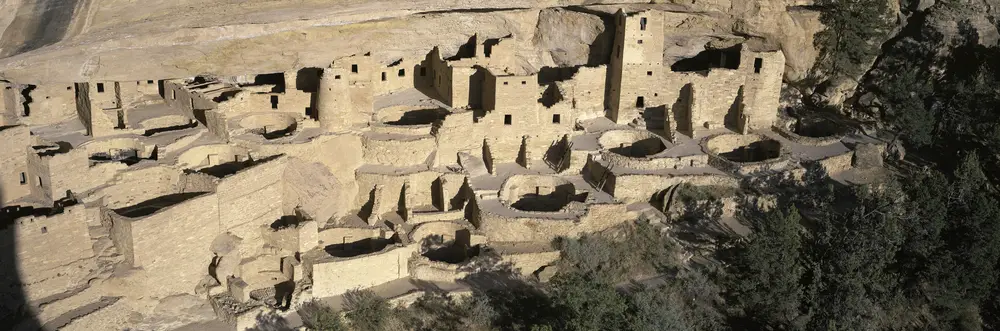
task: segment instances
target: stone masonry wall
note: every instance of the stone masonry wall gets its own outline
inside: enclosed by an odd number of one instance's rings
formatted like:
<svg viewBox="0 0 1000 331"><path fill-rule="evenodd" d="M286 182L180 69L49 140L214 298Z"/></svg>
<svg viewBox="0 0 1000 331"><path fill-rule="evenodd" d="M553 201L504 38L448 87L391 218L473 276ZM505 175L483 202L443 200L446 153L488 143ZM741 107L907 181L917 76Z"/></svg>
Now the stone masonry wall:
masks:
<svg viewBox="0 0 1000 331"><path fill-rule="evenodd" d="M357 288L367 288L394 280L409 276L408 264L410 257L418 250L418 245L410 245L402 247L389 247L381 252L350 259L339 260L324 262L319 262L313 265L313 297L328 297L342 294L349 290Z"/></svg>
<svg viewBox="0 0 1000 331"><path fill-rule="evenodd" d="M5 206L9 202L28 195L31 191L29 186L31 181L28 166L27 154L31 144L31 139L28 128L24 126L16 126L3 129L0 129L0 141L4 141L4 148L0 148L0 206Z"/></svg>
<svg viewBox="0 0 1000 331"><path fill-rule="evenodd" d="M93 258L93 252L87 225L87 214L83 205L77 205L66 208L63 213L51 216L27 217L18 219L0 231L13 232L13 234L4 234L8 238L13 238L8 242L0 243L4 250L13 251L15 260L2 261L3 265L10 267L17 266L22 283L28 284L56 276L57 273L74 272L78 270L68 269L75 262ZM93 260L84 266L94 268ZM91 270L83 270L84 275Z"/></svg>
<svg viewBox="0 0 1000 331"><path fill-rule="evenodd" d="M272 223L284 215L282 202L284 189L281 181L283 172L286 167L287 158L279 158L241 171L222 180L217 188L218 196L218 215L219 228L223 231L228 231L239 237L243 238L243 245L240 249L248 257L251 249L257 249L253 245L259 243L260 234L259 230L260 226Z"/></svg>
<svg viewBox="0 0 1000 331"><path fill-rule="evenodd" d="M212 256L210 248L212 241L221 232L215 216L223 205L215 194L206 194L186 201L179 205L168 207L142 219L133 220L131 225L135 260L133 266L141 268L145 271L144 283L145 295L155 297L163 297L180 293L194 293L195 287L207 272Z"/></svg>

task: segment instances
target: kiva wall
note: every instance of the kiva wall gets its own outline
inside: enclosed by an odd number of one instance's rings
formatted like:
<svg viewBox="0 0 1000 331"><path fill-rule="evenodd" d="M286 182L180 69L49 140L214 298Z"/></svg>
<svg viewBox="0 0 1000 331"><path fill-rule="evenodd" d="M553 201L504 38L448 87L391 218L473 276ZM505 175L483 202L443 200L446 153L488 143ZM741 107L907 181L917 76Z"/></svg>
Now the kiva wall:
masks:
<svg viewBox="0 0 1000 331"><path fill-rule="evenodd" d="M389 247L381 252L350 259L325 262L318 262L313 265L313 297L328 297L342 294L349 290L359 288L367 288L409 276L408 264L409 260L418 249L418 245L410 245L402 247Z"/></svg>

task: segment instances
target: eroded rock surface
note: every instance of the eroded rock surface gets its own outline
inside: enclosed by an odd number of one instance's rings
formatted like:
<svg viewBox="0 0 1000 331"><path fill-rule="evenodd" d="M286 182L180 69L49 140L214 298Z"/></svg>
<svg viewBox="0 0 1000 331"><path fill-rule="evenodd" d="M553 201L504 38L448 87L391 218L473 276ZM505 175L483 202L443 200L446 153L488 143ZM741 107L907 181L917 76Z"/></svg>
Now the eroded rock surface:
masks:
<svg viewBox="0 0 1000 331"><path fill-rule="evenodd" d="M708 42L738 38L759 39L764 47L783 49L786 57L786 79L801 80L816 58L811 36L821 28L816 12L801 8L802 1L723 1L695 2L679 1L675 4L621 3L603 6L602 1L547 1L513 0L484 2L468 0L444 1L303 1L295 2L249 1L234 3L223 1L155 1L81 0L71 1L39 0L35 1L10 1L4 4L6 16L0 18L0 24L7 23L0 45L5 59L0 60L0 72L6 79L27 83L70 82L105 80L138 80L167 77L185 77L200 74L233 75L263 72L278 72L296 68L326 66L331 59L378 48L381 61L388 63L403 57L426 54L431 45L442 45L443 54L455 54L458 46L476 34L483 38L499 38L514 35L519 45L518 62L524 72L534 72L543 67L594 64L607 57L613 35L605 32L610 15L619 8L633 11L645 8L661 9L677 15L676 25L666 27L668 42L688 51L664 55L667 59L698 53Z"/></svg>

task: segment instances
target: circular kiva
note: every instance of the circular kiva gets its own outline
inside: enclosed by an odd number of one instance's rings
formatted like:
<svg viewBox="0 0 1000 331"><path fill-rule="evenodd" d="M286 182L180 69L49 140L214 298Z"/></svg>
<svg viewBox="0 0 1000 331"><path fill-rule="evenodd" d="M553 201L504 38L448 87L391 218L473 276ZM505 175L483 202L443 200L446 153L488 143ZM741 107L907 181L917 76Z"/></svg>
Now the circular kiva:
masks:
<svg viewBox="0 0 1000 331"><path fill-rule="evenodd" d="M832 121L821 119L800 119L793 124L792 124L790 128L792 132L800 136L814 138L823 138L844 136L847 128L840 124Z"/></svg>
<svg viewBox="0 0 1000 331"><path fill-rule="evenodd" d="M779 158L781 155L781 142L759 135L754 135L724 134L707 139L706 146L709 152L729 161L737 163L748 163L761 162Z"/></svg>
<svg viewBox="0 0 1000 331"><path fill-rule="evenodd" d="M616 154L628 157L644 157L660 153L667 149L666 143L658 136L648 131L634 130L612 130L604 133L599 137L598 142L602 148Z"/></svg>
<svg viewBox="0 0 1000 331"><path fill-rule="evenodd" d="M249 132L261 135L268 139L276 138L287 135L296 130L297 124L295 118L289 114L281 113L264 113L262 114L256 114L247 116L239 121L239 126Z"/></svg>
<svg viewBox="0 0 1000 331"><path fill-rule="evenodd" d="M576 191L574 185L569 181L559 177L539 175L516 175L507 179L502 187L500 196L504 205L517 210L533 212L553 212L560 211L571 202L576 200Z"/></svg>

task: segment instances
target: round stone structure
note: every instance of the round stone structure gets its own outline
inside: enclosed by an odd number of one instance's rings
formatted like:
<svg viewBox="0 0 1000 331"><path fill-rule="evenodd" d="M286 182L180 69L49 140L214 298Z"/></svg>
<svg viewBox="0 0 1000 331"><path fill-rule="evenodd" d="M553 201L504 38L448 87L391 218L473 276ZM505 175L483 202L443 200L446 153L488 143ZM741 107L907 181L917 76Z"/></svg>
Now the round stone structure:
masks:
<svg viewBox="0 0 1000 331"><path fill-rule="evenodd" d="M842 140L847 134L849 130L845 125L823 118L798 118L789 120L783 125L777 126L778 132L783 136L796 143L812 146L824 146L833 144Z"/></svg>
<svg viewBox="0 0 1000 331"><path fill-rule="evenodd" d="M597 140L601 148L622 156L629 157L645 157L657 154L667 149L667 143L660 137L648 131L638 130L611 130L603 133Z"/></svg>
<svg viewBox="0 0 1000 331"><path fill-rule="evenodd" d="M783 169L788 164L787 156L783 153L781 142L762 135L754 134L743 135L739 134L722 134L706 138L703 147L710 156L710 164L714 167L744 175L761 172Z"/></svg>
<svg viewBox="0 0 1000 331"><path fill-rule="evenodd" d="M577 196L575 187L570 181L556 176L536 175L514 175L506 180L500 190L500 199L503 204L513 209L528 212L557 212L562 210L573 201L580 201L584 197Z"/></svg>
<svg viewBox="0 0 1000 331"><path fill-rule="evenodd" d="M262 136L266 139L274 139L289 135L297 129L297 122L294 117L286 113L261 113L249 115L239 120L239 126L247 132L257 134Z"/></svg>

